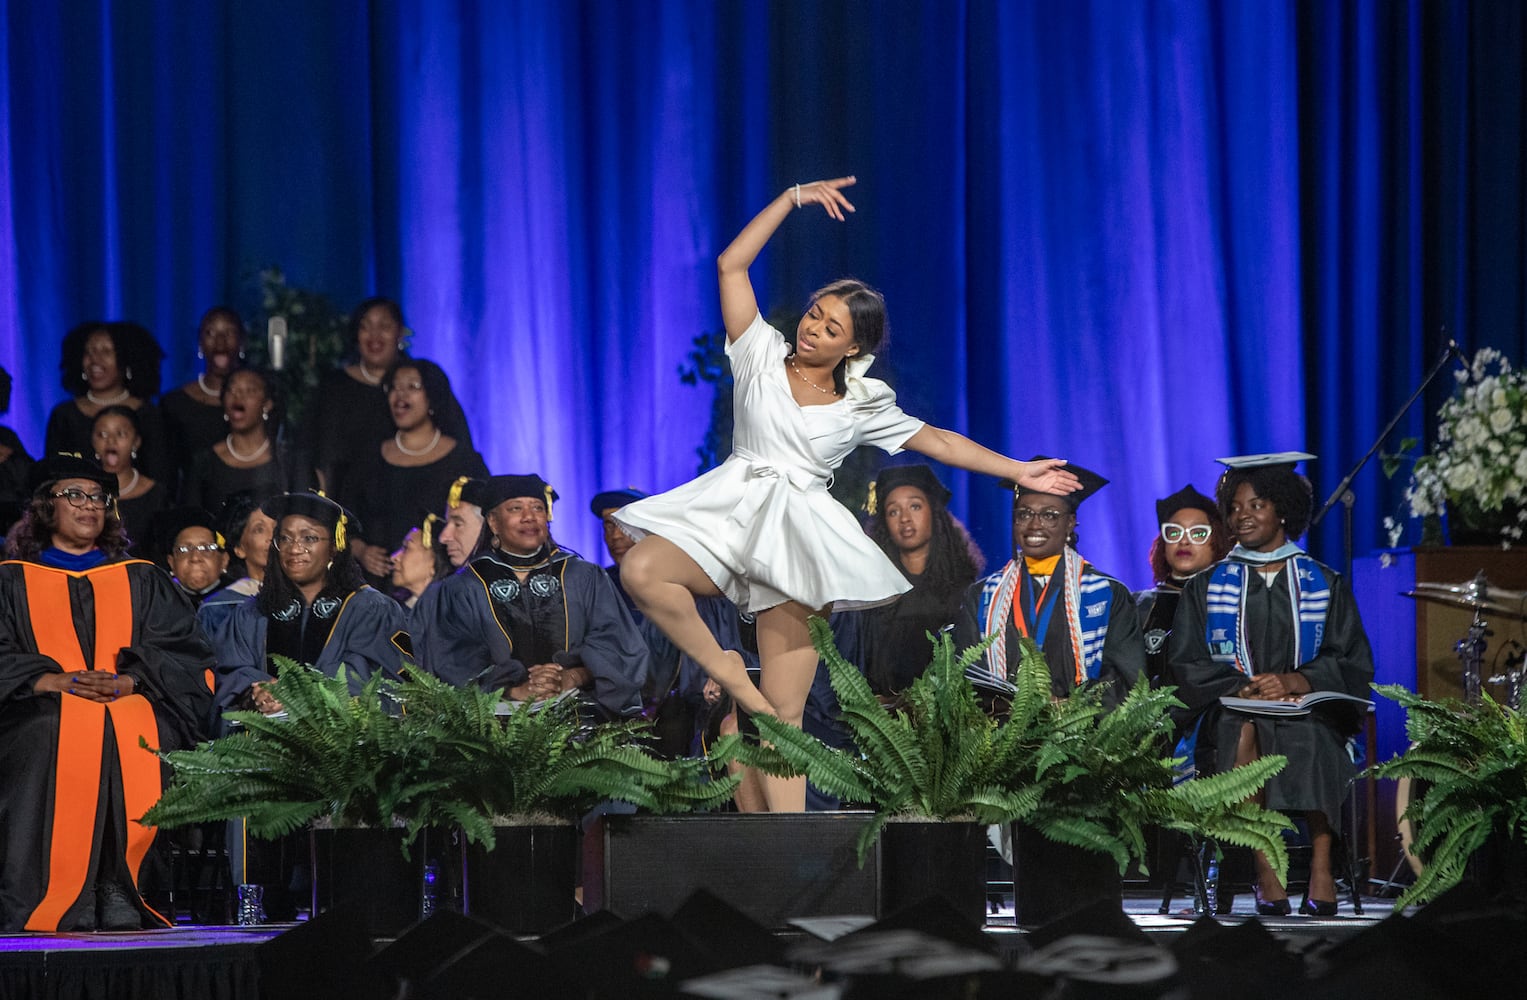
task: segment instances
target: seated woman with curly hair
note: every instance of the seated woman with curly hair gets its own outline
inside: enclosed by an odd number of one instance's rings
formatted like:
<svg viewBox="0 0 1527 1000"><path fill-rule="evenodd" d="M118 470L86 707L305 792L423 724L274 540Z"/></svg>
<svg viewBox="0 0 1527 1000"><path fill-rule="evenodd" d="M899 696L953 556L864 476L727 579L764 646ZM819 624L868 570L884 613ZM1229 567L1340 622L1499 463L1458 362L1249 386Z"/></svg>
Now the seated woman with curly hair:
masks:
<svg viewBox="0 0 1527 1000"><path fill-rule="evenodd" d="M31 505L7 538L6 562L0 563L0 931L125 930L169 925L145 903L138 889L139 872L157 831L135 822L160 796L161 762L138 742L162 749L188 748L204 737L211 700L212 655L189 603L163 572L147 562L125 559L122 529L115 512L117 477L78 457L60 454L36 464Z"/></svg>
<svg viewBox="0 0 1527 1000"><path fill-rule="evenodd" d="M985 559L962 525L946 508L952 494L924 463L886 467L876 479L868 512L871 516L869 534L913 587L895 603L866 612L870 617L866 633L866 674L878 694L889 695L901 691L926 670L933 651L927 633L937 635L957 620L964 592L981 574Z"/></svg>

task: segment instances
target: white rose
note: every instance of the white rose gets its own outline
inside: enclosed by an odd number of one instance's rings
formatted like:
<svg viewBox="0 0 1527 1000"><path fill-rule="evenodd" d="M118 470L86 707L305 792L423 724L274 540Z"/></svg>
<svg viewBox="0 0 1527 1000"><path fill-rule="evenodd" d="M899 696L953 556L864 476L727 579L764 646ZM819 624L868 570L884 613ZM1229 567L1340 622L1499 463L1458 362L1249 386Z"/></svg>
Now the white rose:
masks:
<svg viewBox="0 0 1527 1000"><path fill-rule="evenodd" d="M1506 391L1502 388L1495 388L1491 394L1491 405L1498 409L1508 406L1508 397Z"/></svg>
<svg viewBox="0 0 1527 1000"><path fill-rule="evenodd" d="M1460 463L1447 471L1446 483L1449 490L1455 493L1467 493L1479 482L1479 475L1473 463Z"/></svg>
<svg viewBox="0 0 1527 1000"><path fill-rule="evenodd" d="M1513 472L1516 477L1520 479L1527 480L1527 449L1523 449L1517 456L1513 468Z"/></svg>
<svg viewBox="0 0 1527 1000"><path fill-rule="evenodd" d="M1502 434L1509 430L1515 423L1515 415L1503 406L1492 411L1489 418L1491 430L1497 434Z"/></svg>

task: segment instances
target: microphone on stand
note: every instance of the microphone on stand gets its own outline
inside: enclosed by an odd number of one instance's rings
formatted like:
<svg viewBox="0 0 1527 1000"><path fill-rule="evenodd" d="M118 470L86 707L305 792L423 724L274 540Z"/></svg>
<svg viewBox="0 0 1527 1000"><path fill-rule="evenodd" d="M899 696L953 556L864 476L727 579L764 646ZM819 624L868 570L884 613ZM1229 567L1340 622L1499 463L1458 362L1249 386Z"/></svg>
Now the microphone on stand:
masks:
<svg viewBox="0 0 1527 1000"><path fill-rule="evenodd" d="M267 324L267 341L271 367L276 371L281 371L284 366L284 357L288 331L287 319L281 316L271 316Z"/></svg>

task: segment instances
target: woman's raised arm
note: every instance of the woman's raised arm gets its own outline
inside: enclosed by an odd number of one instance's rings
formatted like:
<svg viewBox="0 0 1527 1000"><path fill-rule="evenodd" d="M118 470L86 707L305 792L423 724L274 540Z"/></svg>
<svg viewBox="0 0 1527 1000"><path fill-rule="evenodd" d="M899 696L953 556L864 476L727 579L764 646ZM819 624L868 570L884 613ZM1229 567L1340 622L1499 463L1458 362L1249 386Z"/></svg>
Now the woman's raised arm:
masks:
<svg viewBox="0 0 1527 1000"><path fill-rule="evenodd" d="M748 269L776 230L793 209L812 204L821 204L829 216L843 222L846 212L856 211L840 190L857 182L855 176L791 185L756 215L721 254L717 261L722 315L729 342L740 336L752 322L759 310L748 273Z"/></svg>
<svg viewBox="0 0 1527 1000"><path fill-rule="evenodd" d="M1029 462L1022 462L1009 458L978 444L961 434L926 424L902 445L906 449L915 451L948 465L1013 481L1030 490L1061 495L1072 493L1082 485L1075 475L1064 468L1066 461L1059 459L1047 459Z"/></svg>

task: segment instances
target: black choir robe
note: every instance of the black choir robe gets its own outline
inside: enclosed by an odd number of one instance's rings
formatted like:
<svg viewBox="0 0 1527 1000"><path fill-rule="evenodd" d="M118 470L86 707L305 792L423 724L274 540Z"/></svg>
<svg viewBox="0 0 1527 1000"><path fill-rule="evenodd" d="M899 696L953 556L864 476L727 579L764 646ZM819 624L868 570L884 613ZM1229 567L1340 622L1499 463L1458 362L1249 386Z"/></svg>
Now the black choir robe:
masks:
<svg viewBox="0 0 1527 1000"><path fill-rule="evenodd" d="M1348 784L1358 771L1347 752L1346 741L1360 726L1361 716L1349 706L1316 707L1309 716L1283 719L1220 710L1219 697L1233 694L1246 683L1246 676L1230 665L1212 660L1206 638L1208 586L1214 572L1208 569L1189 580L1179 601L1168 645L1168 658L1178 686L1178 698L1204 717L1198 734L1200 762L1212 762L1216 773L1234 766L1239 730L1248 719L1255 724L1262 753L1287 755L1288 764L1266 784L1266 808L1280 811L1321 811L1336 826ZM1285 566L1270 588L1256 571L1247 574L1246 637L1255 673L1300 671L1316 690L1333 690L1368 699L1374 672L1372 653L1348 581L1332 569L1320 566L1332 595L1318 655L1304 664L1295 663L1296 629L1288 594Z"/></svg>
<svg viewBox="0 0 1527 1000"><path fill-rule="evenodd" d="M649 672L649 648L605 570L560 547L551 553L548 563L519 581L497 552L491 551L424 591L411 616L411 636L417 661L423 668L455 685L477 684L484 689L506 689L525 682L530 664L554 662L566 667L583 666L593 675L593 690L587 693L611 717L629 716L642 711L642 689Z"/></svg>
<svg viewBox="0 0 1527 1000"><path fill-rule="evenodd" d="M926 636L930 633L937 636L958 620L962 603L963 589L942 595L926 584L925 574L911 574L902 571L913 588L895 602L868 611L864 629L864 658L861 664L876 694L889 695L899 693L925 672L932 660L933 645Z"/></svg>
<svg viewBox="0 0 1527 1000"><path fill-rule="evenodd" d="M132 559L75 573L18 561L0 562L0 931L93 929L97 881L118 881L141 913L145 927L168 923L145 905L136 890L139 869L155 832L134 822L159 796L164 773L158 761L137 745L140 734L155 748L186 749L205 737L211 699L212 651L197 627L193 607L165 573L148 563ZM33 684L46 673L101 668L134 678L135 693L106 706L66 694L33 694Z"/></svg>

